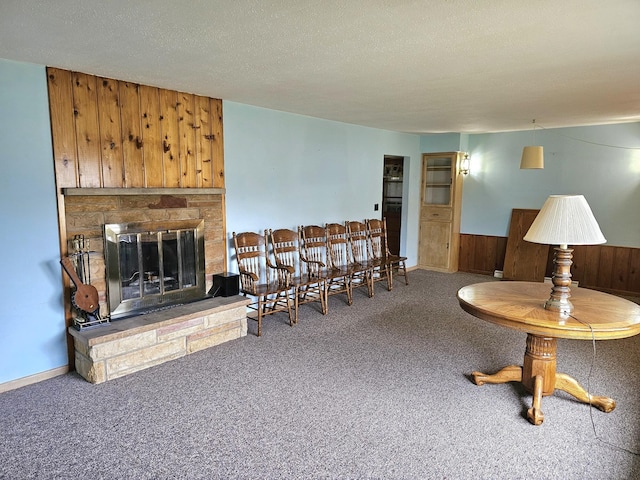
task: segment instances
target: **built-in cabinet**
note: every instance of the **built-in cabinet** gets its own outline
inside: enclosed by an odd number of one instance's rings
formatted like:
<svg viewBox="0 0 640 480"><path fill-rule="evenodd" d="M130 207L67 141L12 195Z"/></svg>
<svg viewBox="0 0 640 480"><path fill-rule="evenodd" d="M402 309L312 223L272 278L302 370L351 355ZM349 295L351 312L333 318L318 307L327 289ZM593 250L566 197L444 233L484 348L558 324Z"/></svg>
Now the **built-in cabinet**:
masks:
<svg viewBox="0 0 640 480"><path fill-rule="evenodd" d="M421 193L420 224L418 265L422 268L446 272L454 272L458 270L458 262L460 238L460 222L463 176L459 171L459 165L463 152L423 153Z"/></svg>

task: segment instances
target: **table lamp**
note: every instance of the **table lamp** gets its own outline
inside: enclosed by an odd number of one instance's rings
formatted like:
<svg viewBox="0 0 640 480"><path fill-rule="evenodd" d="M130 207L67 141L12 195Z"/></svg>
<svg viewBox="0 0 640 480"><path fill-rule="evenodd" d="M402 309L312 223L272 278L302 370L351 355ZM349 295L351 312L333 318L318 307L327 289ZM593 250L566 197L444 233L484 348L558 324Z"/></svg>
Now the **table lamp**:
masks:
<svg viewBox="0 0 640 480"><path fill-rule="evenodd" d="M605 243L606 241L592 212L583 195L551 195L547 199L525 236L523 240L535 243L555 245L554 264L552 280L553 285L550 297L545 304L545 309L569 315L573 310L573 306L569 300L570 296L572 254L573 250L567 245L588 245Z"/></svg>

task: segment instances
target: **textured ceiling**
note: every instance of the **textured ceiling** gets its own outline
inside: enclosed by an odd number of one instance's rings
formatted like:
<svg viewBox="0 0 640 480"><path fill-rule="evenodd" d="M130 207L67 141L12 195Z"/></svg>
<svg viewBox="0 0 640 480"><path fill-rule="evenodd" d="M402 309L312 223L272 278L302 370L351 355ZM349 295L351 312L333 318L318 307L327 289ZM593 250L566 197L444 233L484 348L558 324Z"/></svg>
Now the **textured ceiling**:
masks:
<svg viewBox="0 0 640 480"><path fill-rule="evenodd" d="M529 129L533 118L543 128L640 121L640 0L489 0L441 0L419 1L385 0L225 0L95 0L2 0L0 7L0 58L30 62L214 97L303 115L404 132L491 132Z"/></svg>

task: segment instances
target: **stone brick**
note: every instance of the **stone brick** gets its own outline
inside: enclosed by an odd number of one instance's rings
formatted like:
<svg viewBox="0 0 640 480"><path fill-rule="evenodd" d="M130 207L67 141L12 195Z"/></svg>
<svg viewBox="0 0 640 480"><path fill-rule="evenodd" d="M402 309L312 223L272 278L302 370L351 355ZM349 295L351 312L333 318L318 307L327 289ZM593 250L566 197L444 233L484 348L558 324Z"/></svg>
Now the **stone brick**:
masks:
<svg viewBox="0 0 640 480"><path fill-rule="evenodd" d="M81 339L74 337L74 347L75 351L88 358L89 356L89 348L86 342Z"/></svg>
<svg viewBox="0 0 640 480"><path fill-rule="evenodd" d="M186 197L189 202L189 204L195 206L199 206L203 205L208 206L218 204L218 206L221 202L222 196L221 194L199 194L195 195L190 195Z"/></svg>
<svg viewBox="0 0 640 480"><path fill-rule="evenodd" d="M206 329L222 325L228 323L236 322L246 317L246 308L243 304L243 307L230 309L225 311L205 316L204 325Z"/></svg>
<svg viewBox="0 0 640 480"><path fill-rule="evenodd" d="M126 195L119 197L119 201L120 209L125 210L142 209L148 209L150 204L156 204L160 201L161 195Z"/></svg>
<svg viewBox="0 0 640 480"><path fill-rule="evenodd" d="M143 368L167 361L170 359L177 358L186 354L184 337L172 340L148 347L135 350L106 360L107 370L107 374L110 378L119 372L135 369L139 370Z"/></svg>
<svg viewBox="0 0 640 480"><path fill-rule="evenodd" d="M78 374L79 374L88 381L95 384L104 382L107 380L106 369L104 361L97 362L93 362L83 355L82 356L77 350L75 353L75 368Z"/></svg>
<svg viewBox="0 0 640 480"><path fill-rule="evenodd" d="M67 231L78 231L84 229L90 230L100 226L104 223L104 216L102 212L97 212L94 211L86 213L67 213L66 218Z"/></svg>
<svg viewBox="0 0 640 480"><path fill-rule="evenodd" d="M156 330L152 330L142 333L133 335L123 338L95 345L91 348L89 357L94 361L111 357L126 352L148 347L156 344Z"/></svg>
<svg viewBox="0 0 640 480"><path fill-rule="evenodd" d="M195 208L186 208L184 209L169 209L165 210L166 214L167 214L169 219L174 220L200 219L200 213L199 209Z"/></svg>
<svg viewBox="0 0 640 480"><path fill-rule="evenodd" d="M190 320L159 328L157 331L157 336L158 342L162 342L181 337L185 337L201 330L204 328L204 320L201 316Z"/></svg>
<svg viewBox="0 0 640 480"><path fill-rule="evenodd" d="M182 351L177 353L148 362L144 364L138 365L133 365L131 368L119 371L115 371L108 374L108 380L119 378L136 372L148 368L167 362L171 361L184 356L186 352Z"/></svg>
<svg viewBox="0 0 640 480"><path fill-rule="evenodd" d="M80 196L69 196L65 197L65 212L101 212L109 210L114 210L118 208L118 201L116 197L112 196L95 196L84 195Z"/></svg>
<svg viewBox="0 0 640 480"><path fill-rule="evenodd" d="M243 332L239 321L238 324L229 328L230 323L225 325L201 332L193 336L187 337L187 352L189 354L241 337ZM209 335L204 335L206 333Z"/></svg>

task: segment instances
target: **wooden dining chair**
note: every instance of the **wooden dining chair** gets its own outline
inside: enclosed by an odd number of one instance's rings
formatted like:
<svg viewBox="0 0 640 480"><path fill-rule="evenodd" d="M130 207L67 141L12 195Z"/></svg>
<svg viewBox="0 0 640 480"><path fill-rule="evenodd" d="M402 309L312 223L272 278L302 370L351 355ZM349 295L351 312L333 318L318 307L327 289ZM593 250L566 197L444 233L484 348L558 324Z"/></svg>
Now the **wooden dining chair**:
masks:
<svg viewBox="0 0 640 480"><path fill-rule="evenodd" d="M384 235L384 226L382 221L377 219L369 219L365 221L367 228L369 256L371 258L374 265L372 273L372 282L386 281L389 292L393 286L392 281L393 271L389 262L389 258L386 254L386 243Z"/></svg>
<svg viewBox="0 0 640 480"><path fill-rule="evenodd" d="M334 277L329 284L328 294L330 295L343 292L347 294L347 301L348 305L352 305L353 298L352 291L354 280L360 284L362 277L362 267L353 262L350 250L348 233L347 228L344 224L334 223L329 223L325 225L326 230L328 258Z"/></svg>
<svg viewBox="0 0 640 480"><path fill-rule="evenodd" d="M386 220L383 218L382 220L376 219L370 219L366 221L368 227L371 250L373 256L379 258L382 264L388 265L387 275L388 273L388 290L392 290L393 286L393 279L394 271L399 275L404 277L406 286L409 284L406 266L407 257L392 254L389 250L387 240L387 235Z"/></svg>
<svg viewBox="0 0 640 480"><path fill-rule="evenodd" d="M274 265L271 261L267 252L266 235L262 235L252 232L232 233L234 243L237 263L240 276L240 289L242 294L256 299L249 307L257 312L257 336L261 336L262 322L263 316L280 312L287 312L289 317L289 325L294 325L294 315L291 304L291 299L295 292L295 288L291 280L292 275L294 271L292 267Z"/></svg>
<svg viewBox="0 0 640 480"><path fill-rule="evenodd" d="M293 297L294 305L294 323L298 322L299 305L312 302L320 302L322 314L327 314L325 287L326 276L317 274L324 263L306 259L300 250L301 240L298 232L288 229L277 229L267 231L270 241L276 265L280 267L292 267L291 281L295 289Z"/></svg>
<svg viewBox="0 0 640 480"><path fill-rule="evenodd" d="M378 261L370 255L369 241L366 223L358 221L347 221L345 224L348 240L348 248L350 267L352 271L352 289L366 286L369 298L374 296L373 281L372 277L374 269L378 266Z"/></svg>
<svg viewBox="0 0 640 480"><path fill-rule="evenodd" d="M324 278L325 300L325 304L328 311L328 296L339 293L346 293L349 301L350 293L348 286L349 277L341 270L332 267L327 242L327 237L326 226L310 225L298 227L301 244L300 255L308 275L312 277Z"/></svg>

